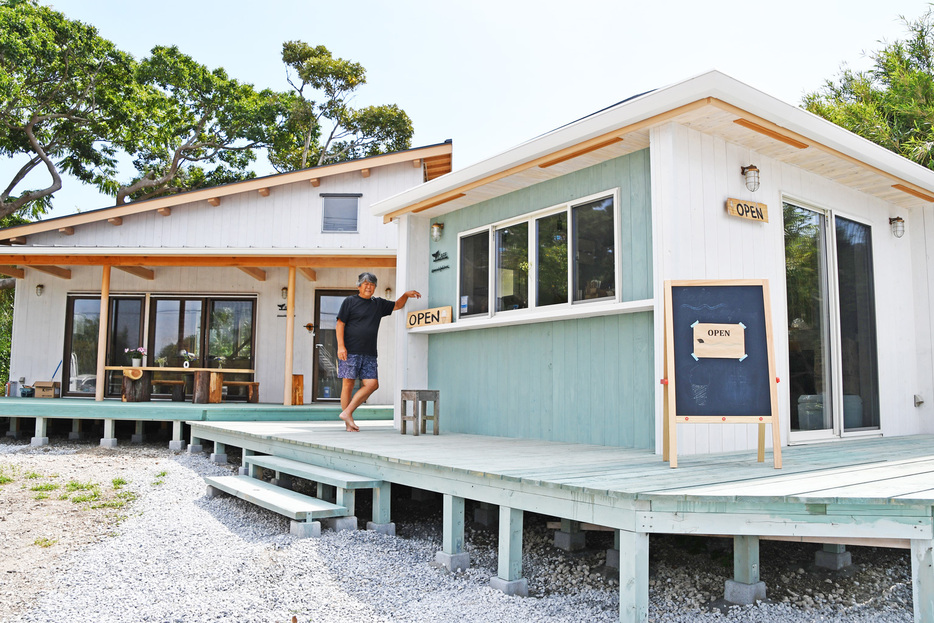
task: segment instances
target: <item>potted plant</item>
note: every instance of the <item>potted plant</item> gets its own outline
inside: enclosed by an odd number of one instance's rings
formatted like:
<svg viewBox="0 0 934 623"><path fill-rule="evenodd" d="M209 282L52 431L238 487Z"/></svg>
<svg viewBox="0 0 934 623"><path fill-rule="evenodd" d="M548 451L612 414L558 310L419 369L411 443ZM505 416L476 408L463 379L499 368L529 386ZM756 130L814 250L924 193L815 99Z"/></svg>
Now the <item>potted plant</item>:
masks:
<svg viewBox="0 0 934 623"><path fill-rule="evenodd" d="M141 346L133 349L127 348L126 347L125 352L131 360L131 365L135 367L140 367L142 364L142 359L146 354L145 348Z"/></svg>
<svg viewBox="0 0 934 623"><path fill-rule="evenodd" d="M165 367L165 366L167 362L167 357L160 357L156 359L156 362L159 367Z"/></svg>

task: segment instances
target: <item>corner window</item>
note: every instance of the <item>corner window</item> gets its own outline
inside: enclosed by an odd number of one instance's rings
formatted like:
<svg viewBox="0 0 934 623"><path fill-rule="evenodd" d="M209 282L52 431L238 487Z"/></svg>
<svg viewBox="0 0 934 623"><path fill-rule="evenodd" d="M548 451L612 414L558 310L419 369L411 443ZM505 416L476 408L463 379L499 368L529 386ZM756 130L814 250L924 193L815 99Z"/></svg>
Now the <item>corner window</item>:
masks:
<svg viewBox="0 0 934 623"><path fill-rule="evenodd" d="M358 202L361 195L357 194L350 195L344 194L321 194L323 215L322 226L322 232L348 232L353 233L357 232L358 208Z"/></svg>
<svg viewBox="0 0 934 623"><path fill-rule="evenodd" d="M461 317L564 306L595 301L612 301L617 299L618 289L616 191L607 192L544 209L531 214L524 220L495 223L484 229L461 236L459 244L459 301ZM495 307L490 309L487 298L490 291L495 292ZM491 261L496 270L488 270Z"/></svg>
<svg viewBox="0 0 934 623"><path fill-rule="evenodd" d="M484 231L480 233L462 237L460 241L460 253L459 268L460 316L465 316L488 313L489 281L489 231Z"/></svg>

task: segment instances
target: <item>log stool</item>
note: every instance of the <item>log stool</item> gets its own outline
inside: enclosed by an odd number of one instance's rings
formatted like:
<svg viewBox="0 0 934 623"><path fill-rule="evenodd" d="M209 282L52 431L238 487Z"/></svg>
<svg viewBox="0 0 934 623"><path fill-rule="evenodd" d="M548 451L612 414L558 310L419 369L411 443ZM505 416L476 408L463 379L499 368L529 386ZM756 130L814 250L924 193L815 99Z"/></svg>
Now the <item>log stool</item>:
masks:
<svg viewBox="0 0 934 623"><path fill-rule="evenodd" d="M406 434L406 422L411 421L413 425L413 435L418 436L420 432L426 434L426 424L428 420L432 421L433 434L438 435L440 431L439 425L440 405L440 392L436 390L401 390L401 434ZM412 415L407 415L407 401L414 402ZM427 404L430 400L433 404L431 416L427 412Z"/></svg>

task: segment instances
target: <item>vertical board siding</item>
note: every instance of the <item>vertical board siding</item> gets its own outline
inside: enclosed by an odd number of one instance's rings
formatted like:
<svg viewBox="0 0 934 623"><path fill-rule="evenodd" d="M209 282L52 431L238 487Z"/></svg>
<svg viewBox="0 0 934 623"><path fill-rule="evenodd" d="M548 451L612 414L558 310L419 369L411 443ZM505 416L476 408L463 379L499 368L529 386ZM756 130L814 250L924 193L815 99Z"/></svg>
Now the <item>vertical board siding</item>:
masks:
<svg viewBox="0 0 934 623"><path fill-rule="evenodd" d="M444 407L444 429L454 432L639 448L654 448L654 405L652 394L653 350L644 346L651 343L652 313L640 313L432 335L429 344L429 386L441 391ZM628 342L626 338L641 335Z"/></svg>
<svg viewBox="0 0 934 623"><path fill-rule="evenodd" d="M643 448L654 448L654 362L652 313L639 313L429 335L429 385L443 393L445 429L456 432ZM643 150L566 175L434 219L445 224L442 240L430 244L430 253L447 253L448 260L437 262L428 257L431 270L447 265L447 270L429 273L428 307L451 305L457 308L457 266L458 234L611 189L620 189L617 208L620 225L619 266L623 301L653 298L652 246L649 151Z"/></svg>

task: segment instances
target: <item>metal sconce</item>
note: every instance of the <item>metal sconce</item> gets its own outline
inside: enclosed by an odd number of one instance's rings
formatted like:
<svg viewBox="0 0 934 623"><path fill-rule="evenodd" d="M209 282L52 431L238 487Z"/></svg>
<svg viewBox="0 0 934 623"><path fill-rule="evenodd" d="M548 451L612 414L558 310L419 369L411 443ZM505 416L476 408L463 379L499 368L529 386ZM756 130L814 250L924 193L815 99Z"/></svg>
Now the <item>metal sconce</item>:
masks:
<svg viewBox="0 0 934 623"><path fill-rule="evenodd" d="M281 298L283 299L287 299L288 295L288 288L286 287L282 287L281 292Z"/></svg>
<svg viewBox="0 0 934 623"><path fill-rule="evenodd" d="M391 287L386 287L385 290L385 297L387 300L391 300L393 292Z"/></svg>
<svg viewBox="0 0 934 623"><path fill-rule="evenodd" d="M44 285L40 284L37 284L35 288L36 295L37 297L41 297L44 290Z"/></svg>
<svg viewBox="0 0 934 623"><path fill-rule="evenodd" d="M745 179L745 186L750 192L754 192L759 189L760 185L759 169L751 163L750 165L741 167L741 172Z"/></svg>
<svg viewBox="0 0 934 623"><path fill-rule="evenodd" d="M904 235L905 231L905 222L903 218L899 216L889 219L890 226L893 234L896 238L900 238Z"/></svg>
<svg viewBox="0 0 934 623"><path fill-rule="evenodd" d="M435 223L431 225L431 237L432 241L436 242L440 241L442 235L442 231L444 227L444 223Z"/></svg>

